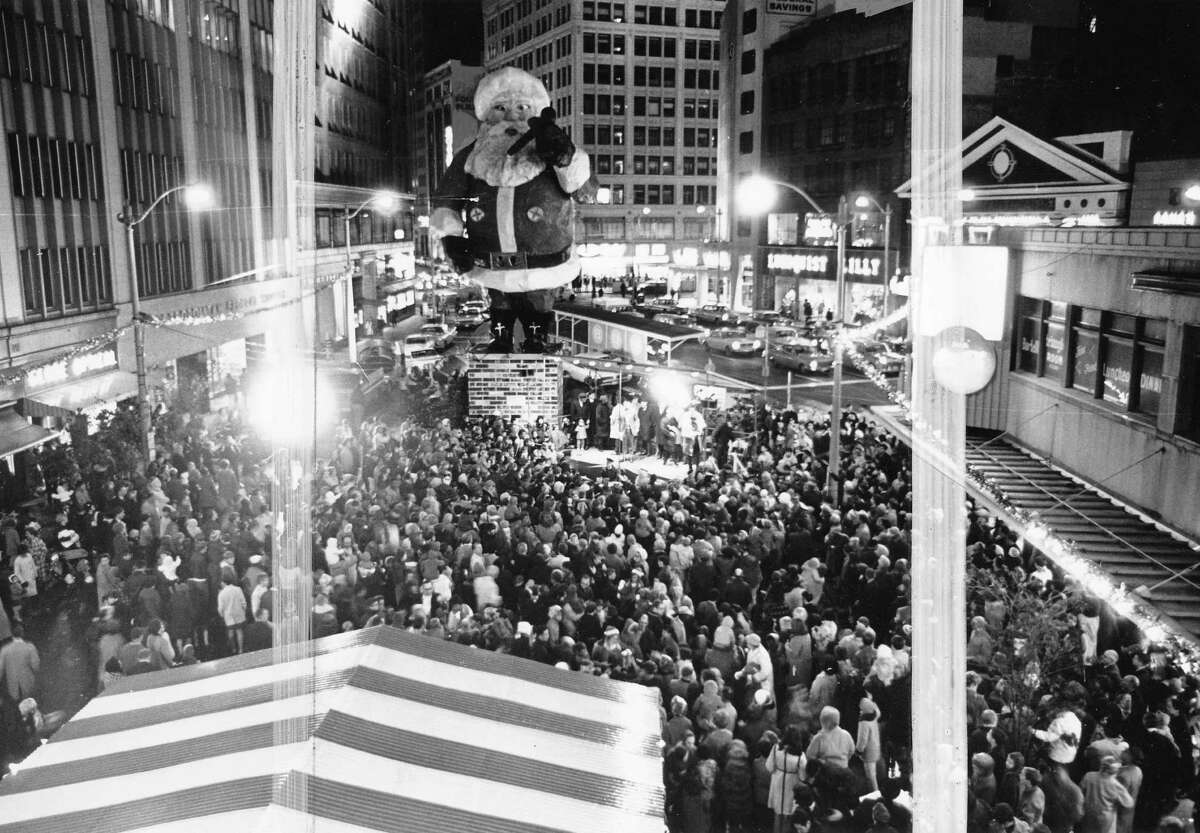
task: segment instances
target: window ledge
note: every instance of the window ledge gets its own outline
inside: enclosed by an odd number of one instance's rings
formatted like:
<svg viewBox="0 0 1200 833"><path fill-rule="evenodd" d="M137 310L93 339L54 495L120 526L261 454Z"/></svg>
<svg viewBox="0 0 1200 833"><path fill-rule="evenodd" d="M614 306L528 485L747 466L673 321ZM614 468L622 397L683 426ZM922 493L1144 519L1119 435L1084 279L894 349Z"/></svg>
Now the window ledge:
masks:
<svg viewBox="0 0 1200 833"><path fill-rule="evenodd" d="M1157 438L1166 441L1184 440L1184 438L1159 430L1154 417L1144 414L1120 411L1106 401L1089 396L1071 388L1064 387L1054 381L1023 371L1009 371L1010 380L1048 393L1063 401L1080 406L1092 412L1124 423L1135 429L1152 434Z"/></svg>

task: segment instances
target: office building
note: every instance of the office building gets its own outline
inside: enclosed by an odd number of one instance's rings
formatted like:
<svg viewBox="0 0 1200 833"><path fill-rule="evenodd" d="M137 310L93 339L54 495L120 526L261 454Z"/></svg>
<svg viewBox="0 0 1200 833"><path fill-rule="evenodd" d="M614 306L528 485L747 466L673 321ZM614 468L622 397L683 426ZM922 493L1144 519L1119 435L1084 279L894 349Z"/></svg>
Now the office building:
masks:
<svg viewBox="0 0 1200 833"><path fill-rule="evenodd" d="M145 357L152 400L172 400L181 393L191 401L254 361L267 339L266 310L284 299L291 279L275 270L277 240L271 217L273 152L272 111L276 5L270 0L63 0L53 3L6 4L0 15L0 105L4 112L6 162L0 170L0 303L5 338L0 363L0 417L19 440L0 447L0 458L17 468L19 452L57 434L58 429L136 392L135 353L130 330L134 272L142 311L164 326L146 326ZM392 90L388 79L398 18L379 0L319 3L317 55L321 78L316 91L316 183L305 196L317 209L315 268L318 285L331 282L346 270L343 211L374 189L401 185L388 151ZM411 221L411 215L387 218L363 214L351 225L350 240L368 274L396 251L396 225ZM318 299L319 329L324 337L344 336L346 315L329 289ZM209 185L216 200L212 211L190 211L178 190L156 203L169 190L191 182ZM134 228L131 262L123 221L137 219L148 212Z"/></svg>
<svg viewBox="0 0 1200 833"><path fill-rule="evenodd" d="M659 0L655 2L600 2L588 0L484 0L485 69L516 65L542 78L561 121L591 157L593 170L601 189L598 204L580 206L577 238L585 275L625 280L663 280L687 303L700 303L722 295L715 229L719 100L722 78L719 37L725 0Z"/></svg>

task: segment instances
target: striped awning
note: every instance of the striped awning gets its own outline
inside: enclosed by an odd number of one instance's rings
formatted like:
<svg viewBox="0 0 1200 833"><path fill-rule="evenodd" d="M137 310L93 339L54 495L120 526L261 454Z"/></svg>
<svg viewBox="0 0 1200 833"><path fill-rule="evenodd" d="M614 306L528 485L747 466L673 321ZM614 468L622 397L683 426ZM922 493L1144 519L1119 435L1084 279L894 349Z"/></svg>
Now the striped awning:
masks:
<svg viewBox="0 0 1200 833"><path fill-rule="evenodd" d="M663 827L658 690L592 677L383 626L315 640L309 657L282 662L273 650L128 679L91 701L45 745L27 759L17 774L0 781L0 833L79 833L239 831L441 831L662 833Z"/></svg>

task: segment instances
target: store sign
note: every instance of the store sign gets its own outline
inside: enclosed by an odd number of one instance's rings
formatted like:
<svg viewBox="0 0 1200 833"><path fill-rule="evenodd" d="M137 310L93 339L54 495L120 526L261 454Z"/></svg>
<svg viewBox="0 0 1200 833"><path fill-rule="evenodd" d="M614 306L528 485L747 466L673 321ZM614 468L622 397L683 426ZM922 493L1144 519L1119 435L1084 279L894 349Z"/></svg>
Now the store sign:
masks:
<svg viewBox="0 0 1200 833"><path fill-rule="evenodd" d="M836 223L831 215L808 213L806 217L804 237L807 240L833 240L836 233Z"/></svg>
<svg viewBox="0 0 1200 833"><path fill-rule="evenodd" d="M816 10L816 0L767 0L767 10L768 14L800 16L812 16Z"/></svg>
<svg viewBox="0 0 1200 833"><path fill-rule="evenodd" d="M205 304L198 304L167 311L153 313L158 317L169 319L174 318L200 318L252 313L262 308L268 308L276 306L287 299L286 289L282 286L255 294L250 294L218 300Z"/></svg>
<svg viewBox="0 0 1200 833"><path fill-rule="evenodd" d="M68 360L64 360L33 369L26 377L26 390L37 390L56 385L100 371L114 369L118 366L116 347L111 347L102 350L80 355Z"/></svg>
<svg viewBox="0 0 1200 833"><path fill-rule="evenodd" d="M836 255L819 249L788 252L770 252L767 256L767 266L769 270L832 280L836 280ZM882 254L872 254L855 253L847 255L844 264L844 273L848 279L865 279L869 282L881 281L885 268Z"/></svg>
<svg viewBox="0 0 1200 833"><path fill-rule="evenodd" d="M1197 212L1193 210L1162 210L1154 213L1152 219L1152 224L1156 226L1193 226L1197 225Z"/></svg>

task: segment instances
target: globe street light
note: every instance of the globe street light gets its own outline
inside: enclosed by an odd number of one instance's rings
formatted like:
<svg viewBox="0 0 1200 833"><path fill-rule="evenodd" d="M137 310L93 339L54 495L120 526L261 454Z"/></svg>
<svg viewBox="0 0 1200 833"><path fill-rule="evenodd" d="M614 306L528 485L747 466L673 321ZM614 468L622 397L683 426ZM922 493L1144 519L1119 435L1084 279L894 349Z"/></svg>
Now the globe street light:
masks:
<svg viewBox="0 0 1200 833"><path fill-rule="evenodd" d="M400 207L400 198L398 194L388 191L380 191L367 198L353 211L347 206L344 213L347 279L346 280L347 329L349 361L353 364L357 361L356 318L354 307L353 278L353 266L350 237L350 222L372 204L379 212L389 216Z"/></svg>
<svg viewBox="0 0 1200 833"><path fill-rule="evenodd" d="M840 504L840 424L842 408L843 376L843 351L840 332L845 323L845 284L846 228L848 224L847 203L844 195L839 198L838 212L835 223L836 257L836 322L838 330L833 340L830 446L826 486L835 504ZM800 195L819 214L829 216L806 191L797 185L755 174L742 181L735 192L739 208L749 214L763 214L772 207L779 187L787 188ZM764 343L763 376L767 376L769 372L768 356L770 343L770 330L768 326Z"/></svg>
<svg viewBox="0 0 1200 833"><path fill-rule="evenodd" d="M891 270L890 261L890 231L892 212L891 205L883 206L873 197L867 194L860 194L855 201L855 206L859 208L869 208L873 206L884 214L884 262L882 316L886 318L889 312L888 307L889 303Z"/></svg>
<svg viewBox="0 0 1200 833"><path fill-rule="evenodd" d="M135 216L133 207L127 204L117 216L118 221L125 225L128 257L132 320L134 327L138 414L141 429L142 450L146 462L150 462L154 441L148 399L145 359L144 319L140 307L140 291L138 283L136 247L134 231L164 199L174 193L181 192L184 205L188 210L197 211L209 210L215 205L215 195L211 186L203 183L191 183L170 188L157 196L145 210Z"/></svg>

